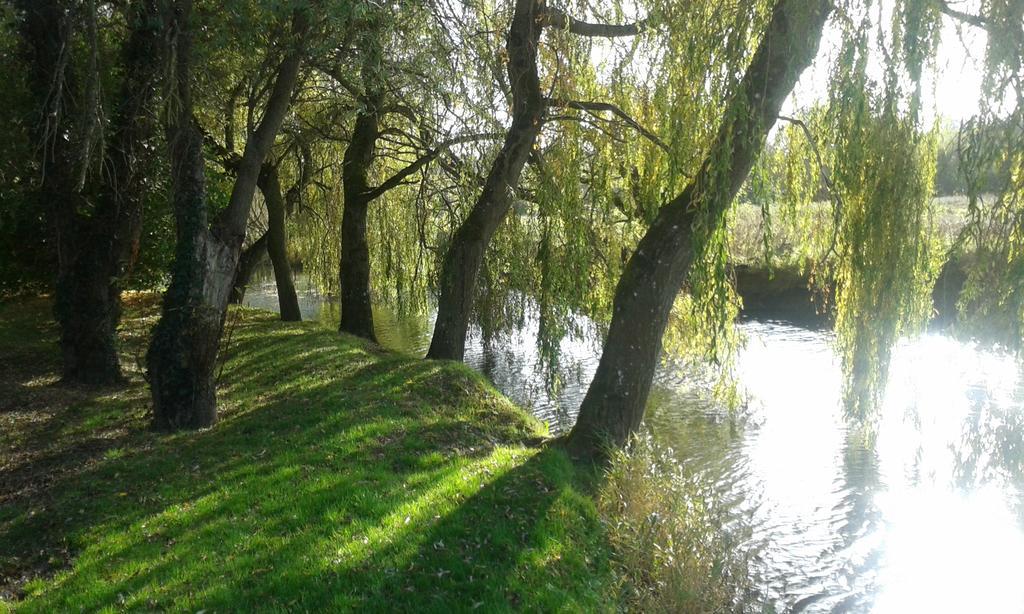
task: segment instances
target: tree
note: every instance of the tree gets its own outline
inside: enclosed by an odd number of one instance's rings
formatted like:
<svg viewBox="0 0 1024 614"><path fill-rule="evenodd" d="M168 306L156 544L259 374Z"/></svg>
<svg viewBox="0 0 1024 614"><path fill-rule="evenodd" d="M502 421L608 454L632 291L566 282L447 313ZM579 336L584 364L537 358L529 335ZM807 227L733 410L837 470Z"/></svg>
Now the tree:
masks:
<svg viewBox="0 0 1024 614"><path fill-rule="evenodd" d="M782 0L777 3L748 69L724 112L719 131L699 171L685 189L663 207L629 260L617 287L611 321L598 369L580 408L579 417L565 444L577 456L600 457L606 444L622 446L640 425L672 306L693 265L700 233L722 224L726 210L744 182L796 80L814 58L831 5L824 1Z"/></svg>
<svg viewBox="0 0 1024 614"><path fill-rule="evenodd" d="M376 33L371 30L365 33L364 56L360 74L364 89L359 96L360 110L356 116L349 143L345 151L342 172L344 207L341 232L341 251L339 267L341 310L339 330L375 341L370 290L370 260L367 239L367 212L372 199L369 175L375 154L384 97L384 76L381 72L382 52Z"/></svg>
<svg viewBox="0 0 1024 614"><path fill-rule="evenodd" d="M161 317L155 328L146 358L154 407L154 427L165 431L210 426L216 421L215 368L228 303L253 198L260 173L286 115L299 74L310 25L309 8L300 5L293 11L285 55L278 65L262 117L247 140L227 206L210 223L208 219L203 136L195 122L191 84L194 28L192 0L175 0L172 24L172 43L175 57L173 95L168 114L167 138L170 149L173 196L178 239L170 284L164 296Z"/></svg>
<svg viewBox="0 0 1024 614"><path fill-rule="evenodd" d="M416 93L417 104L411 105L401 100L409 94L394 94L405 74L427 69L416 66L393 65L381 48L387 44L404 47L414 62L432 55L430 74L441 73L437 64L444 65L444 45L436 42L434 36L420 37L422 25L418 27L419 8L406 7L407 17L399 24L384 25L385 17L379 15L370 20L361 35L359 77L361 87L347 83L338 69L329 72L356 100L357 111L342 163L342 175L344 206L341 233L339 272L341 318L339 330L375 341L371 284L371 256L368 238L368 214L372 204L406 183L454 146L495 137L488 133L470 133L447 138L436 125L444 122L430 116L438 94L433 88ZM403 157L385 161L378 150L378 140L393 133L404 140ZM376 185L372 185L374 167L383 167L392 173Z"/></svg>
<svg viewBox="0 0 1024 614"><path fill-rule="evenodd" d="M253 241L240 252L238 264L232 281L229 302L237 305L243 301L245 292L255 271L269 255L273 268L282 321L301 321L302 317L288 255L288 240L287 219L294 209L302 191L312 179L306 154L300 163L299 180L287 192L283 191L280 177L282 160L269 160L263 164L257 180L257 184L267 211L266 229ZM226 172L234 175L242 158L216 141L207 133L206 144L215 151Z"/></svg>
<svg viewBox="0 0 1024 614"><path fill-rule="evenodd" d="M541 90L538 62L538 50L542 31L546 27L563 29L582 36L614 37L635 35L641 30L639 25L610 25L586 23L570 17L560 10L547 7L546 3L533 0L517 0L506 42L508 84L511 91L511 122L502 147L492 164L481 191L468 216L455 232L444 258L439 279L438 314L427 358L461 360L464 354L465 344L477 281L489 243L510 209L524 167L533 152L544 123L547 103Z"/></svg>
<svg viewBox="0 0 1024 614"><path fill-rule="evenodd" d="M279 302L280 315L283 321L301 321L302 318L287 252L287 227L286 223L289 207L281 185L278 163L264 163L257 182L267 208L268 218L267 242L266 249L272 263Z"/></svg>
<svg viewBox="0 0 1024 614"><path fill-rule="evenodd" d="M985 69L980 113L961 128L957 153L959 172L968 188L967 225L953 249L954 256L968 256L971 260L959 306L959 326L971 336L987 343L997 343L1021 353L1024 349L1024 239L1024 6L1011 0L994 0L981 3L982 13L971 14L955 10L945 3L940 3L943 12L961 22L985 30L988 38L984 61Z"/></svg>
<svg viewBox="0 0 1024 614"><path fill-rule="evenodd" d="M157 98L164 54L162 37L165 11L161 0L135 0L125 7L130 31L121 51L124 73L109 136L101 150L102 161L95 190L85 190L91 152L100 146L97 134L101 121L98 98L96 6L86 8L93 57L86 78L90 84L83 90L72 53L73 8L57 0L18 2L23 14L21 31L30 54L34 99L42 112L36 131L41 153L39 200L54 211L59 250L55 313L60 328L64 380L75 383L107 385L122 381L117 351L116 329L120 316L121 288L138 255L143 203L155 136L154 102Z"/></svg>

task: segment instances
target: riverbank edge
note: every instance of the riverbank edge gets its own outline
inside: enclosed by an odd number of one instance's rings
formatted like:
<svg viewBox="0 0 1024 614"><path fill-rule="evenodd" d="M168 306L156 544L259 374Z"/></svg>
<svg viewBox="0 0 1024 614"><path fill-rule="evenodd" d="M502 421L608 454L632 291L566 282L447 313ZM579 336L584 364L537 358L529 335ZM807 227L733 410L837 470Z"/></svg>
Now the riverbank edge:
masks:
<svg viewBox="0 0 1024 614"><path fill-rule="evenodd" d="M558 449L536 447L546 434L544 428L467 366L412 359L313 324L284 324L269 313L239 307L229 314L220 389L221 423L205 432L163 435L148 431L148 395L140 366L148 331L158 314L154 295L129 295L122 330L122 359L130 383L123 389L103 391L68 389L58 385L56 336L46 299L16 300L0 306L0 354L5 356L0 412L8 438L1 448L4 504L0 506L0 571L5 597L0 609L47 611L86 608L197 610L420 609L456 603L472 608L610 611L618 606L618 585L611 571L612 552L595 504L598 474L576 466Z"/></svg>

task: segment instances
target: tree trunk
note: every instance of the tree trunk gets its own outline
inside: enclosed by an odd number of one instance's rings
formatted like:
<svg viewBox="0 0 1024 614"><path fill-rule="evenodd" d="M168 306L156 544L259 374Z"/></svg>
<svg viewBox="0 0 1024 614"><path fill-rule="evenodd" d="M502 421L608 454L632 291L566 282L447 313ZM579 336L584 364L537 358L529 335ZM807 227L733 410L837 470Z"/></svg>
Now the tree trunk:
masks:
<svg viewBox="0 0 1024 614"><path fill-rule="evenodd" d="M52 210L58 257L54 315L59 327L64 381L71 383L109 384L119 380L120 374L113 329L116 325L116 315L112 315L106 282L103 278L103 262L97 249L80 250L82 238L88 235L89 221L78 212L86 208L76 181L82 161L78 154L76 121L81 113L78 104L77 77L70 57L72 26L67 8L57 0L20 0L16 5L21 14L19 29L27 65L29 90L39 111L32 133L40 152L39 165L40 182L36 194L40 207Z"/></svg>
<svg viewBox="0 0 1024 614"><path fill-rule="evenodd" d="M232 304L241 304L244 299L245 293L254 273L268 256L269 231L266 231L255 241L241 252L235 276L229 301Z"/></svg>
<svg viewBox="0 0 1024 614"><path fill-rule="evenodd" d="M352 202L347 197L343 217L340 274L341 319L339 331L376 341L372 309L372 299L370 291L370 269L369 248L366 236L367 228L368 202Z"/></svg>
<svg viewBox="0 0 1024 614"><path fill-rule="evenodd" d="M370 290L370 267L369 248L366 236L369 198L368 172L374 156L379 130L379 113L382 97L372 82L373 76L364 71L364 80L367 86L367 94L363 109L357 116L351 139L344 156L343 169L344 210L342 224L340 271L339 279L340 283L341 313L340 331L376 341L372 310L372 300Z"/></svg>
<svg viewBox="0 0 1024 614"><path fill-rule="evenodd" d="M279 303L280 318L284 321L301 321L301 313L287 254L286 202L281 188L277 165L267 163L263 165L259 180L259 186L264 198L268 213L267 249L273 266Z"/></svg>
<svg viewBox="0 0 1024 614"><path fill-rule="evenodd" d="M194 122L191 89L192 0L178 0L175 5L175 99L168 127L174 205L177 229L177 244L170 285L164 298L161 318L154 331L147 358L154 408L154 427L161 430L193 429L212 425L216 421L215 368L226 311L259 173L268 155L288 109L299 72L302 45L308 26L306 11L296 10L293 19L291 48L281 62L261 121L246 143L228 204L210 228L207 222L202 134Z"/></svg>
<svg viewBox="0 0 1024 614"><path fill-rule="evenodd" d="M694 221L723 224L724 214L752 167L783 103L800 75L814 58L831 5L821 0L781 0L775 7L768 27L736 94L726 107L720 131L696 177L682 193L664 206L628 262L616 290L612 320L599 366L566 443L574 456L601 459L606 445L623 446L641 423L662 344L662 338L674 300L688 276L694 259Z"/></svg>
<svg viewBox="0 0 1024 614"><path fill-rule="evenodd" d="M427 358L462 360L477 279L489 242L509 211L524 166L540 134L545 108L538 75L537 56L545 4L536 0L517 0L507 40L509 82L512 88L513 119L503 145L489 172L482 191L468 217L455 233L444 259L439 280L438 315Z"/></svg>
<svg viewBox="0 0 1024 614"><path fill-rule="evenodd" d="M123 381L117 353L116 331L119 320L121 285L137 259L141 227L142 204L145 193L143 179L152 157L148 144L155 132L153 107L163 66L163 10L159 0L136 0L127 6L130 35L122 50L124 74L108 147L104 154L102 181L91 217L80 213L78 189L73 178L88 161L73 151L74 139L52 139L53 146L44 147L44 191L52 201L46 204L56 209L60 255L54 312L60 328L64 381L105 386ZM36 68L32 82L51 123L42 133L60 131L74 134L74 79L70 72L70 29L64 8L53 2L37 2L27 5L23 30L29 39Z"/></svg>
<svg viewBox="0 0 1024 614"><path fill-rule="evenodd" d="M119 286L111 281L111 264L103 237L94 235L87 220L83 220L75 235L75 240L64 246L70 255L60 267L55 294L54 313L59 325L63 380L67 383L102 386L113 385L123 381L117 350L116 331L121 311Z"/></svg>

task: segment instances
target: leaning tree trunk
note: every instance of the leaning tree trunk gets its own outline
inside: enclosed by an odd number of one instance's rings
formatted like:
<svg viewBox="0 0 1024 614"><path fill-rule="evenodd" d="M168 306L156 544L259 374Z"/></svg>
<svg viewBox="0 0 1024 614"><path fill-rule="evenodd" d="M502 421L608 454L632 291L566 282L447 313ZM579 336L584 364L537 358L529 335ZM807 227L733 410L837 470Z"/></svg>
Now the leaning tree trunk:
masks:
<svg viewBox="0 0 1024 614"><path fill-rule="evenodd" d="M340 331L376 341L374 327L370 289L370 261L367 237L367 219L370 202L368 178L369 169L374 156L379 130L379 116L382 97L373 81L375 77L364 68L364 78L368 91L363 109L357 116L351 140L345 152L342 171L343 177L344 208L342 224L341 251L339 280L340 284L341 314Z"/></svg>
<svg viewBox="0 0 1024 614"><path fill-rule="evenodd" d="M481 193L468 217L457 230L445 255L439 280L438 314L430 347L427 358L462 360L477 280L489 242L508 212L524 166L540 134L545 107L538 77L537 54L545 8L543 3L536 0L517 0L507 40L508 72L513 98L513 118L504 143L490 170Z"/></svg>
<svg viewBox="0 0 1024 614"><path fill-rule="evenodd" d="M154 331L147 358L154 409L154 427L163 430L193 429L211 425L216 421L215 368L228 303L258 177L287 112L299 72L302 45L308 26L308 14L300 9L295 12L292 25L293 45L280 65L261 122L247 141L228 204L211 227L207 222L202 135L194 122L191 89L191 22L192 0L177 0L175 7L175 101L167 130L172 170L172 187L178 239L170 286L165 294L161 318Z"/></svg>
<svg viewBox="0 0 1024 614"><path fill-rule="evenodd" d="M278 167L273 164L263 164L258 184L263 195L268 213L267 249L273 266L279 303L280 318L284 321L301 321L301 314L292 274L287 255L287 232L286 223L287 209L279 178Z"/></svg>
<svg viewBox="0 0 1024 614"><path fill-rule="evenodd" d="M255 272L268 256L269 231L265 231L257 240L242 250L232 286L232 290L229 300L230 304L241 304L244 299L245 293Z"/></svg>
<svg viewBox="0 0 1024 614"><path fill-rule="evenodd" d="M821 0L782 0L775 7L768 27L736 94L726 108L719 133L696 177L680 195L665 205L628 262L617 287L611 323L599 366L582 404L577 422L565 442L573 455L599 459L605 452L604 445L622 446L637 429L642 420L671 307L693 265L695 221L722 224L725 211L740 188L760 152L783 103L801 73L814 58L831 5Z"/></svg>

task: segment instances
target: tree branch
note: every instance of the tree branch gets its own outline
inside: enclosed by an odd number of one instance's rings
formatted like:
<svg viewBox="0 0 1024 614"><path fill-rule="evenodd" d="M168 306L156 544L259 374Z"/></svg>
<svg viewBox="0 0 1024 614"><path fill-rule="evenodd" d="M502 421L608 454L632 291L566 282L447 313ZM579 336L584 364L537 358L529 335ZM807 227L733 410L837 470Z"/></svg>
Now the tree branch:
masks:
<svg viewBox="0 0 1024 614"><path fill-rule="evenodd" d="M344 75L339 66L331 65L326 62L320 62L314 65L314 68L333 80L350 94L356 100L361 101L365 101L365 94L359 87Z"/></svg>
<svg viewBox="0 0 1024 614"><path fill-rule="evenodd" d="M645 20L632 24L625 24L621 25L592 23L581 21L570 16L560 9L548 7L541 15L541 26L565 30L581 36L610 38L635 36L641 33L646 25Z"/></svg>
<svg viewBox="0 0 1024 614"><path fill-rule="evenodd" d="M202 136L204 144L214 153L225 171L232 174L236 173L242 157L236 152L232 151L225 146L218 142L216 138L208 131L204 128L197 118L193 114L193 122Z"/></svg>
<svg viewBox="0 0 1024 614"><path fill-rule="evenodd" d="M649 140L664 151L668 152L670 148L656 135L647 129L616 105L607 102L579 101L549 98L545 100L548 107L577 109L593 114L601 112L610 112L621 119L640 134Z"/></svg>
<svg viewBox="0 0 1024 614"><path fill-rule="evenodd" d="M818 164L820 176L826 187L834 205L832 234L829 247L825 254L829 255L834 254L838 240L839 224L843 210L843 202L831 178L829 171L824 162L816 141L807 124L802 120L788 116L778 115L776 119L798 126L802 131L810 146Z"/></svg>
<svg viewBox="0 0 1024 614"><path fill-rule="evenodd" d="M293 11L292 18L290 49L278 65L260 122L249 136L237 168L236 179L227 205L215 219L212 229L214 236L228 244L240 246L244 239L247 222L260 171L273 146L287 113L291 106L293 93L298 81L305 50L305 45L310 29L310 15L305 9L297 8Z"/></svg>
<svg viewBox="0 0 1024 614"><path fill-rule="evenodd" d="M939 10L944 14L955 19L983 29L987 28L988 21L984 16L975 15L960 11L951 7L947 0L936 0Z"/></svg>
<svg viewBox="0 0 1024 614"><path fill-rule="evenodd" d="M504 138L505 134L495 133L475 133L454 138L441 144L434 148L429 150L404 168L393 175L378 186L367 191L366 196L368 202L381 196L388 191L402 184L405 179L418 171L447 150L456 145L483 140Z"/></svg>

